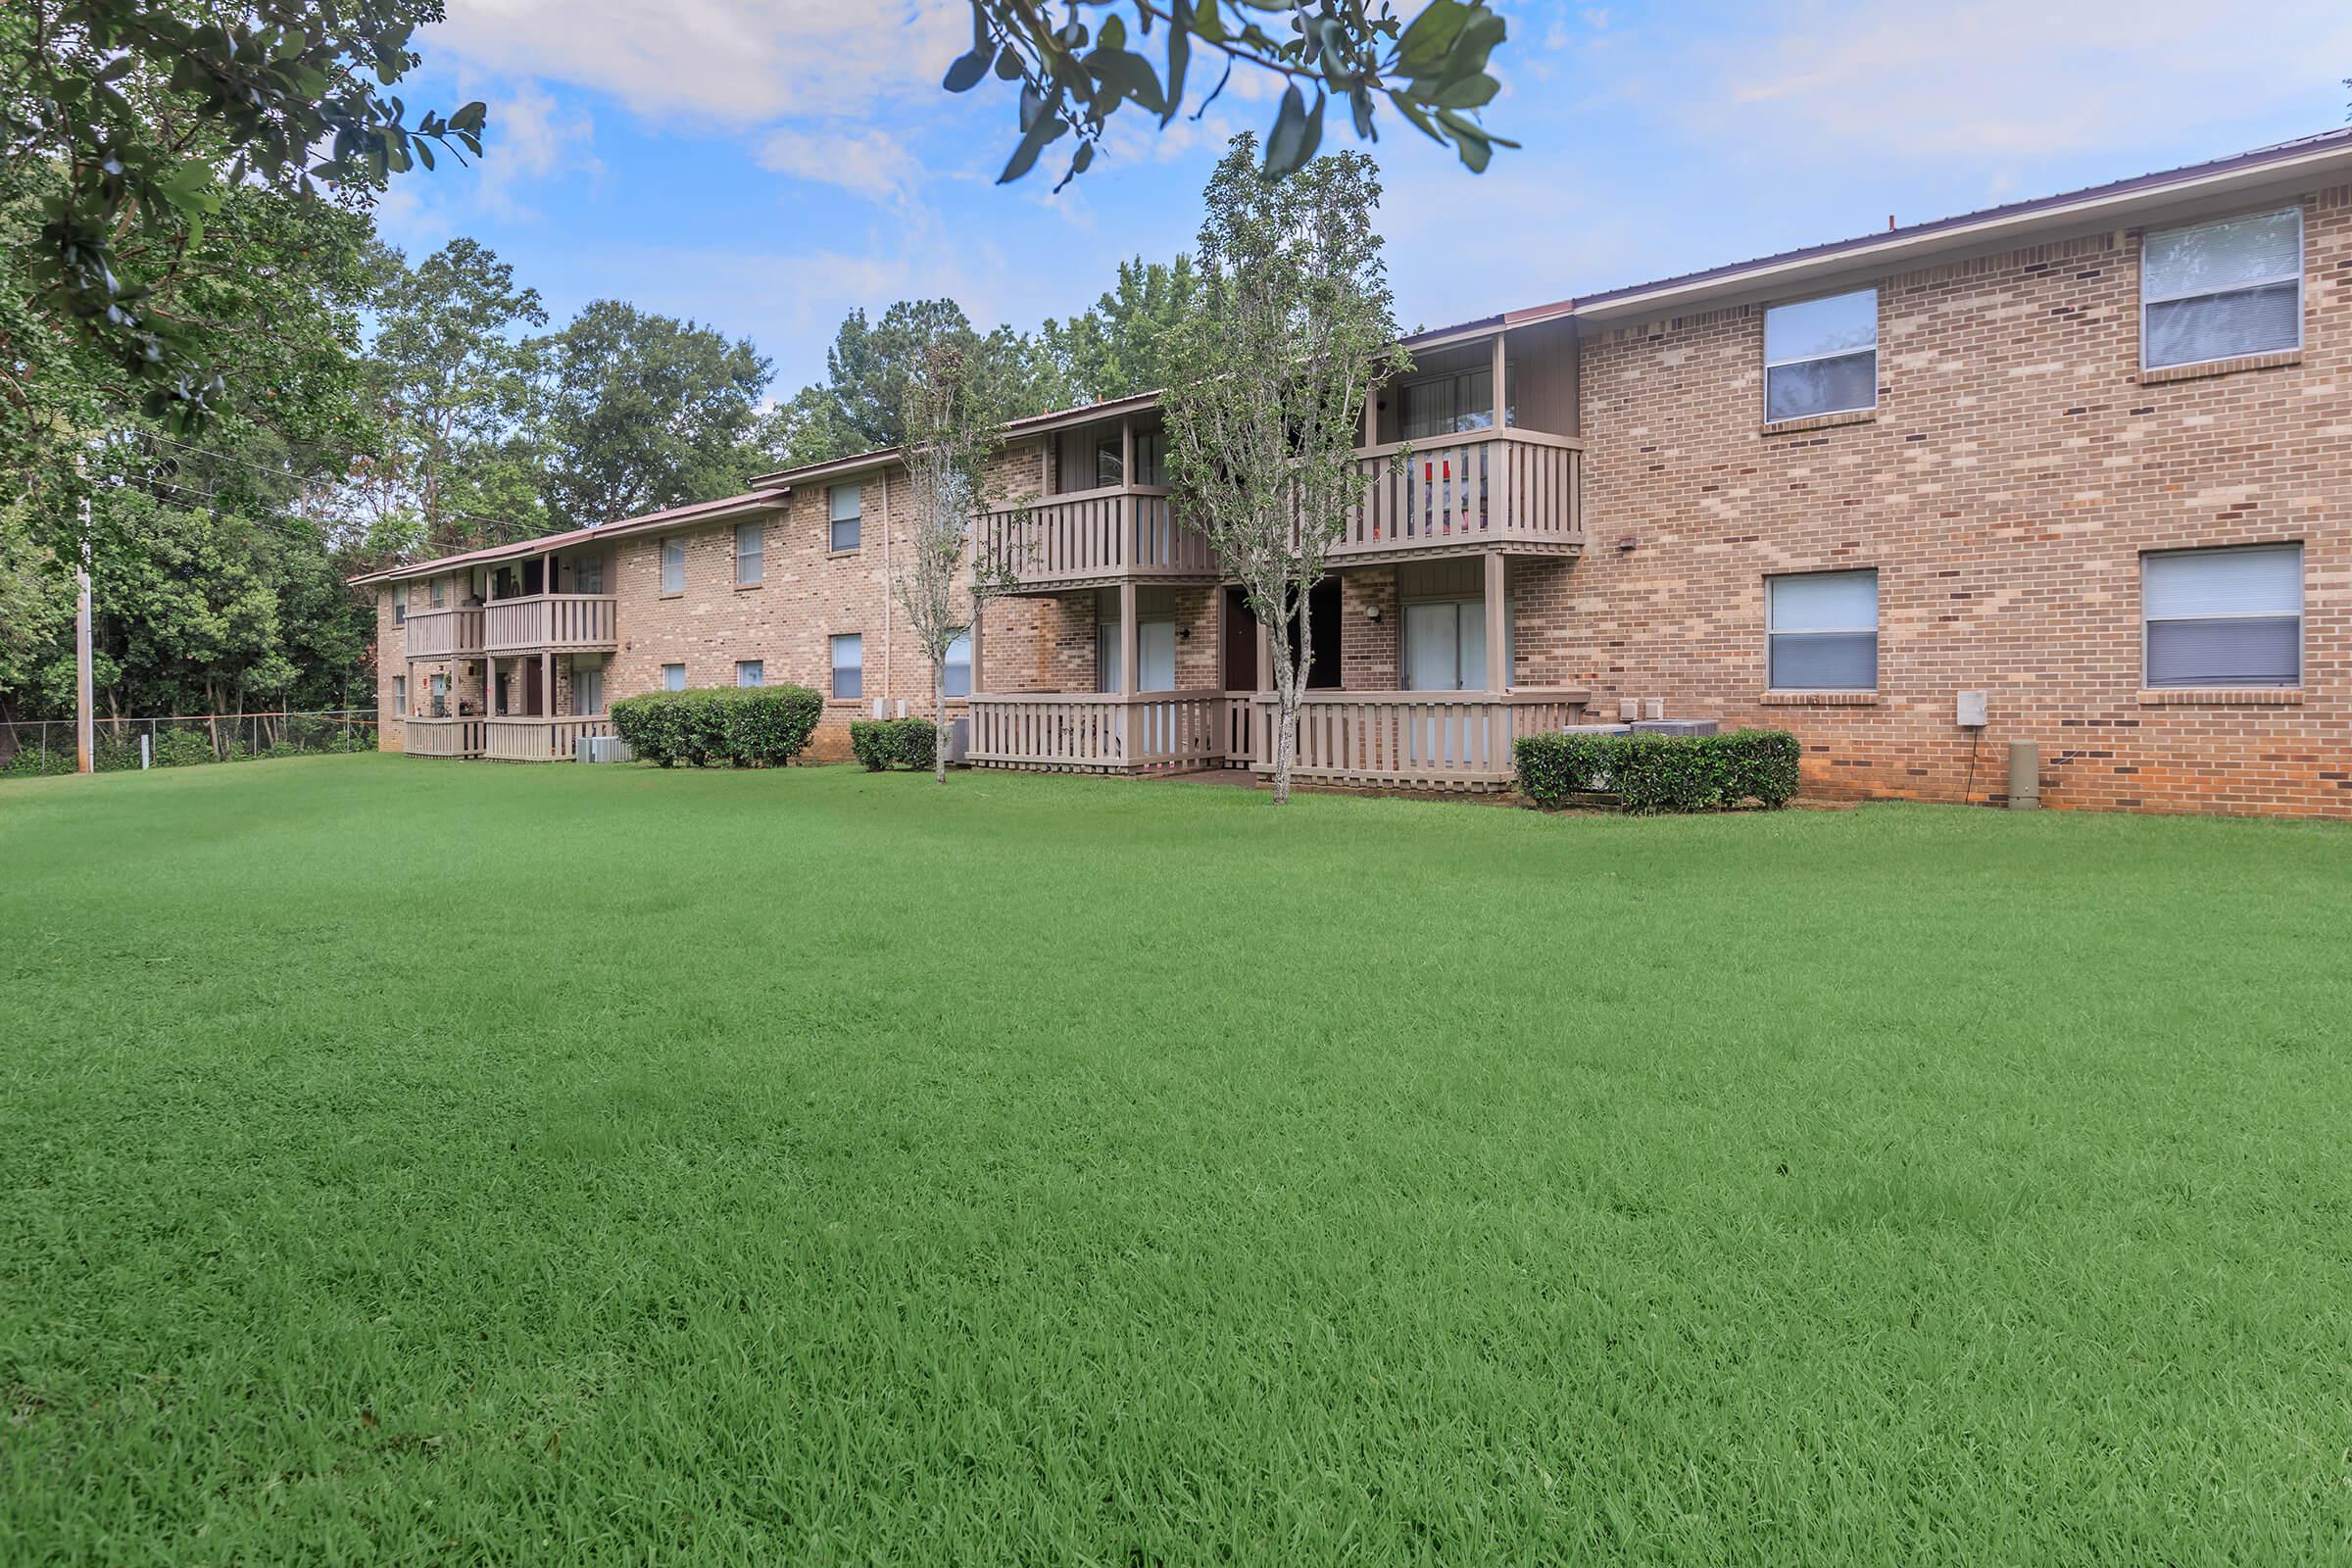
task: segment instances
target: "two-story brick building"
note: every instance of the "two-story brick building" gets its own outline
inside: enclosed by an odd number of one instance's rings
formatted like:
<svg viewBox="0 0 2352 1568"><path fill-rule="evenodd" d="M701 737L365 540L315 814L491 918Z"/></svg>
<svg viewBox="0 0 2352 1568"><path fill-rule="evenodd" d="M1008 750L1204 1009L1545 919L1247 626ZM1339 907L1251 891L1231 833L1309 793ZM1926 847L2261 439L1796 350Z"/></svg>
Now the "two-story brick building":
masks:
<svg viewBox="0 0 2352 1568"><path fill-rule="evenodd" d="M2005 742L2039 741L2044 801L2058 806L2352 816L2352 132L2339 131L2211 163L1468 322L1408 340L1416 367L1373 400L1360 456L1373 483L1318 592L1315 677L1302 723L1301 774L1357 783L1485 787L1506 780L1514 735L1652 704L1668 714L1790 727L1805 743L1808 788L1822 794L1988 800L2005 787ZM931 680L886 591L905 535L889 452L764 477L747 496L379 573L385 745L430 755L561 756L614 697L662 685L791 678L830 694L820 750L838 756L849 718L900 701L926 711ZM1238 595L1170 505L1153 397L1016 421L999 463L1009 504L982 520L976 540L1020 576L1018 595L992 603L949 677L977 763L1125 770L1262 764L1269 705L1261 643ZM1961 724L1960 693L1985 693L1986 724Z"/></svg>

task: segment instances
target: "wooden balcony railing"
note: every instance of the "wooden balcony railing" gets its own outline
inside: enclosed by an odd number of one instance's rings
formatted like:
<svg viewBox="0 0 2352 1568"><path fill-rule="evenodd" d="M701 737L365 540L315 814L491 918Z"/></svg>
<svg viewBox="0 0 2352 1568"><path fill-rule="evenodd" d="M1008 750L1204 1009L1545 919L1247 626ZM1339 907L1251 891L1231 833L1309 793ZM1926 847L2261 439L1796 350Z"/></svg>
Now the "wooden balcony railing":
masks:
<svg viewBox="0 0 2352 1568"><path fill-rule="evenodd" d="M485 731L481 755L491 760L522 761L573 760L576 740L584 736L606 736L613 733L609 717L600 715L584 717L493 717L481 721Z"/></svg>
<svg viewBox="0 0 2352 1568"><path fill-rule="evenodd" d="M970 699L970 760L974 764L1037 769L1128 772L1173 771L1221 765L1227 746L1227 694L1222 690L1121 694L978 695Z"/></svg>
<svg viewBox="0 0 2352 1568"><path fill-rule="evenodd" d="M1510 783L1514 775L1513 742L1521 736L1556 729L1579 718L1589 699L1588 691L1564 690L1514 690L1503 694L1416 692L1326 692L1301 700L1295 776L1336 782L1430 789L1492 789ZM1271 773L1280 710L1273 694L1261 694L1253 700L1252 765L1259 773Z"/></svg>
<svg viewBox="0 0 2352 1568"><path fill-rule="evenodd" d="M982 518L976 547L981 559L1027 588L1065 588L1103 584L1122 579L1215 578L1219 572L1205 538L1178 521L1171 509L1170 492L1163 487L1116 486L1045 498L988 514Z"/></svg>
<svg viewBox="0 0 2352 1568"><path fill-rule="evenodd" d="M615 599L605 595L541 595L491 602L484 610L484 649L490 653L603 651L617 647Z"/></svg>
<svg viewBox="0 0 2352 1568"><path fill-rule="evenodd" d="M1583 443L1577 439L1507 427L1362 449L1357 461L1373 479L1365 500L1328 553L1336 563L1358 557L1404 557L1450 547L1499 545L1571 554L1583 546Z"/></svg>
<svg viewBox="0 0 2352 1568"><path fill-rule="evenodd" d="M411 612L402 626L403 650L407 658L413 660L480 657L483 652L484 609L477 607Z"/></svg>
<svg viewBox="0 0 2352 1568"><path fill-rule="evenodd" d="M405 719L404 751L408 756L437 758L470 758L480 756L484 748L483 720L477 717L458 717L436 718L418 716Z"/></svg>

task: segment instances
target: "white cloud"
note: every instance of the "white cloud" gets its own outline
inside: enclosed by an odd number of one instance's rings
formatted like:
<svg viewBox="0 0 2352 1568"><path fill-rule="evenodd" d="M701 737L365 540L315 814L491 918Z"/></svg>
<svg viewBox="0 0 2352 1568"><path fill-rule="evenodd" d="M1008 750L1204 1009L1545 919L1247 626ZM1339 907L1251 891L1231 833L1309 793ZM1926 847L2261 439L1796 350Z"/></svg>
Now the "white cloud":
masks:
<svg viewBox="0 0 2352 1568"><path fill-rule="evenodd" d="M865 118L885 102L916 93L935 94L947 63L969 44L969 9L950 0L466 0L432 33L426 48L455 55L487 69L571 82L612 94L641 116L745 126L801 116Z"/></svg>
<svg viewBox="0 0 2352 1568"><path fill-rule="evenodd" d="M1708 119L1733 122L1750 136L1803 133L1881 151L1939 158L2038 157L2145 143L2153 114L2188 129L2276 102L2280 86L2279 40L2292 37L2298 58L2328 60L2332 75L2352 54L2352 21L2325 0L2273 0L2260 23L2205 0L1970 0L1926 10L1837 0L1796 8L1777 37L1715 44L1696 99L1720 106Z"/></svg>
<svg viewBox="0 0 2352 1568"><path fill-rule="evenodd" d="M755 155L761 168L793 177L835 185L861 195L902 205L909 201L922 170L895 135L880 129L859 130L841 122L788 125L765 136Z"/></svg>
<svg viewBox="0 0 2352 1568"><path fill-rule="evenodd" d="M489 94L490 122L496 133L486 139L474 195L482 210L504 217L535 217L515 196L521 182L544 178L565 169L600 178L605 167L588 149L593 140L593 122L584 111L566 110L537 84L527 82L508 94Z"/></svg>

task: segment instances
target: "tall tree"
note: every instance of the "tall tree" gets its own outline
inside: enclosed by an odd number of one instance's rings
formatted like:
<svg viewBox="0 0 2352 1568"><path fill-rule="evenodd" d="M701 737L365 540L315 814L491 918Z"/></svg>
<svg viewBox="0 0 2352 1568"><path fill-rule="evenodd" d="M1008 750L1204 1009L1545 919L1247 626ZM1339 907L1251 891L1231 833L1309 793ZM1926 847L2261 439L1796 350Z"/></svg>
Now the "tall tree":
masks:
<svg viewBox="0 0 2352 1568"><path fill-rule="evenodd" d="M199 425L228 389L219 327L188 321L157 297L179 277L221 204L240 189L366 205L398 172L445 154L479 153L483 106L474 102L447 117L428 112L410 123L404 104L387 90L418 62L409 43L417 25L442 20L440 0L250 0L226 9L190 0L23 0L0 14L0 155L30 190L34 220L15 281L21 327L78 336L144 393L145 412L184 435Z"/></svg>
<svg viewBox="0 0 2352 1568"><path fill-rule="evenodd" d="M1499 90L1487 62L1506 36L1505 21L1480 0L1431 0L1407 25L1389 0L1100 0L1086 8L1069 4L1058 22L1046 0L971 0L973 43L948 70L942 86L959 94L991 75L1017 86L1019 139L999 183L1024 177L1046 148L1069 134L1077 138L1062 182L1088 170L1102 141L1110 116L1129 101L1166 125L1182 108L1194 49L1204 48L1223 73L1200 108L1220 94L1236 66L1285 84L1265 149L1264 172L1278 179L1303 165L1318 150L1328 99L1344 99L1358 138L1376 139L1376 99L1385 98L1406 122L1439 143L1450 143L1471 172L1484 172L1494 146L1516 147L1480 125L1476 114ZM1164 74L1145 53L1156 25L1164 36ZM1094 27L1084 18L1089 11L1105 12Z"/></svg>
<svg viewBox="0 0 2352 1568"><path fill-rule="evenodd" d="M741 488L758 463L748 446L771 366L746 338L731 343L713 329L612 300L594 301L561 331L543 341L548 463L544 493L552 520L565 527L598 524L649 511L721 497Z"/></svg>
<svg viewBox="0 0 2352 1568"><path fill-rule="evenodd" d="M1072 387L1085 399L1102 401L1159 390L1169 385L1169 358L1174 335L1197 301L1198 280L1189 256L1179 255L1172 264L1147 263L1140 257L1119 263L1116 289L1102 293L1094 306L1063 323L1049 318L1042 325L1040 337Z"/></svg>
<svg viewBox="0 0 2352 1568"><path fill-rule="evenodd" d="M1182 515L1206 534L1225 571L1238 579L1253 612L1272 637L1279 710L1273 753L1273 800L1287 804L1296 756L1298 703L1313 660L1308 591L1325 572L1327 554L1369 485L1354 460L1368 386L1407 366L1397 335L1375 216L1381 190L1371 159L1353 152L1317 159L1284 179L1263 172L1252 135L1238 136L1209 178L1199 243L1200 304L1178 334L1165 406L1172 475Z"/></svg>
<svg viewBox="0 0 2352 1568"><path fill-rule="evenodd" d="M382 252L383 282L374 299L375 329L368 357L368 386L385 429L380 455L354 473L354 488L379 546L423 547L435 551L530 537L544 531L545 519L536 490L535 371L539 346L524 333L548 320L535 289L515 284L513 268L476 240L461 237L410 268L396 252Z"/></svg>
<svg viewBox="0 0 2352 1568"><path fill-rule="evenodd" d="M1078 400L1058 358L1045 342L1004 325L982 335L954 299L938 299L894 302L875 321L860 308L846 316L827 354L827 380L805 388L763 418L760 441L779 466L788 467L900 445L906 433L905 416L909 384L940 344L953 344L973 367L985 364L987 379L1009 416L1045 412Z"/></svg>

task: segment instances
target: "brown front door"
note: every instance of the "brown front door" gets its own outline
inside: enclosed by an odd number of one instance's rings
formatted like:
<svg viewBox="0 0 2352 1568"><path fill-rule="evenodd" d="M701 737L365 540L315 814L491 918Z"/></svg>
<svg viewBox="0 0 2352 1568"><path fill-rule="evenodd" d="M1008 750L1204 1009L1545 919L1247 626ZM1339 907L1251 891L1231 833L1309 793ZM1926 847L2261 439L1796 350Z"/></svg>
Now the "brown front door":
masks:
<svg viewBox="0 0 2352 1568"><path fill-rule="evenodd" d="M1224 689L1231 691L1253 691L1257 689L1256 648L1257 621L1241 587L1227 587L1224 645L1222 652L1222 677Z"/></svg>
<svg viewBox="0 0 2352 1568"><path fill-rule="evenodd" d="M535 662L526 662L523 666L524 705L522 713L534 716L546 715L547 710L543 704L542 677L540 664Z"/></svg>

